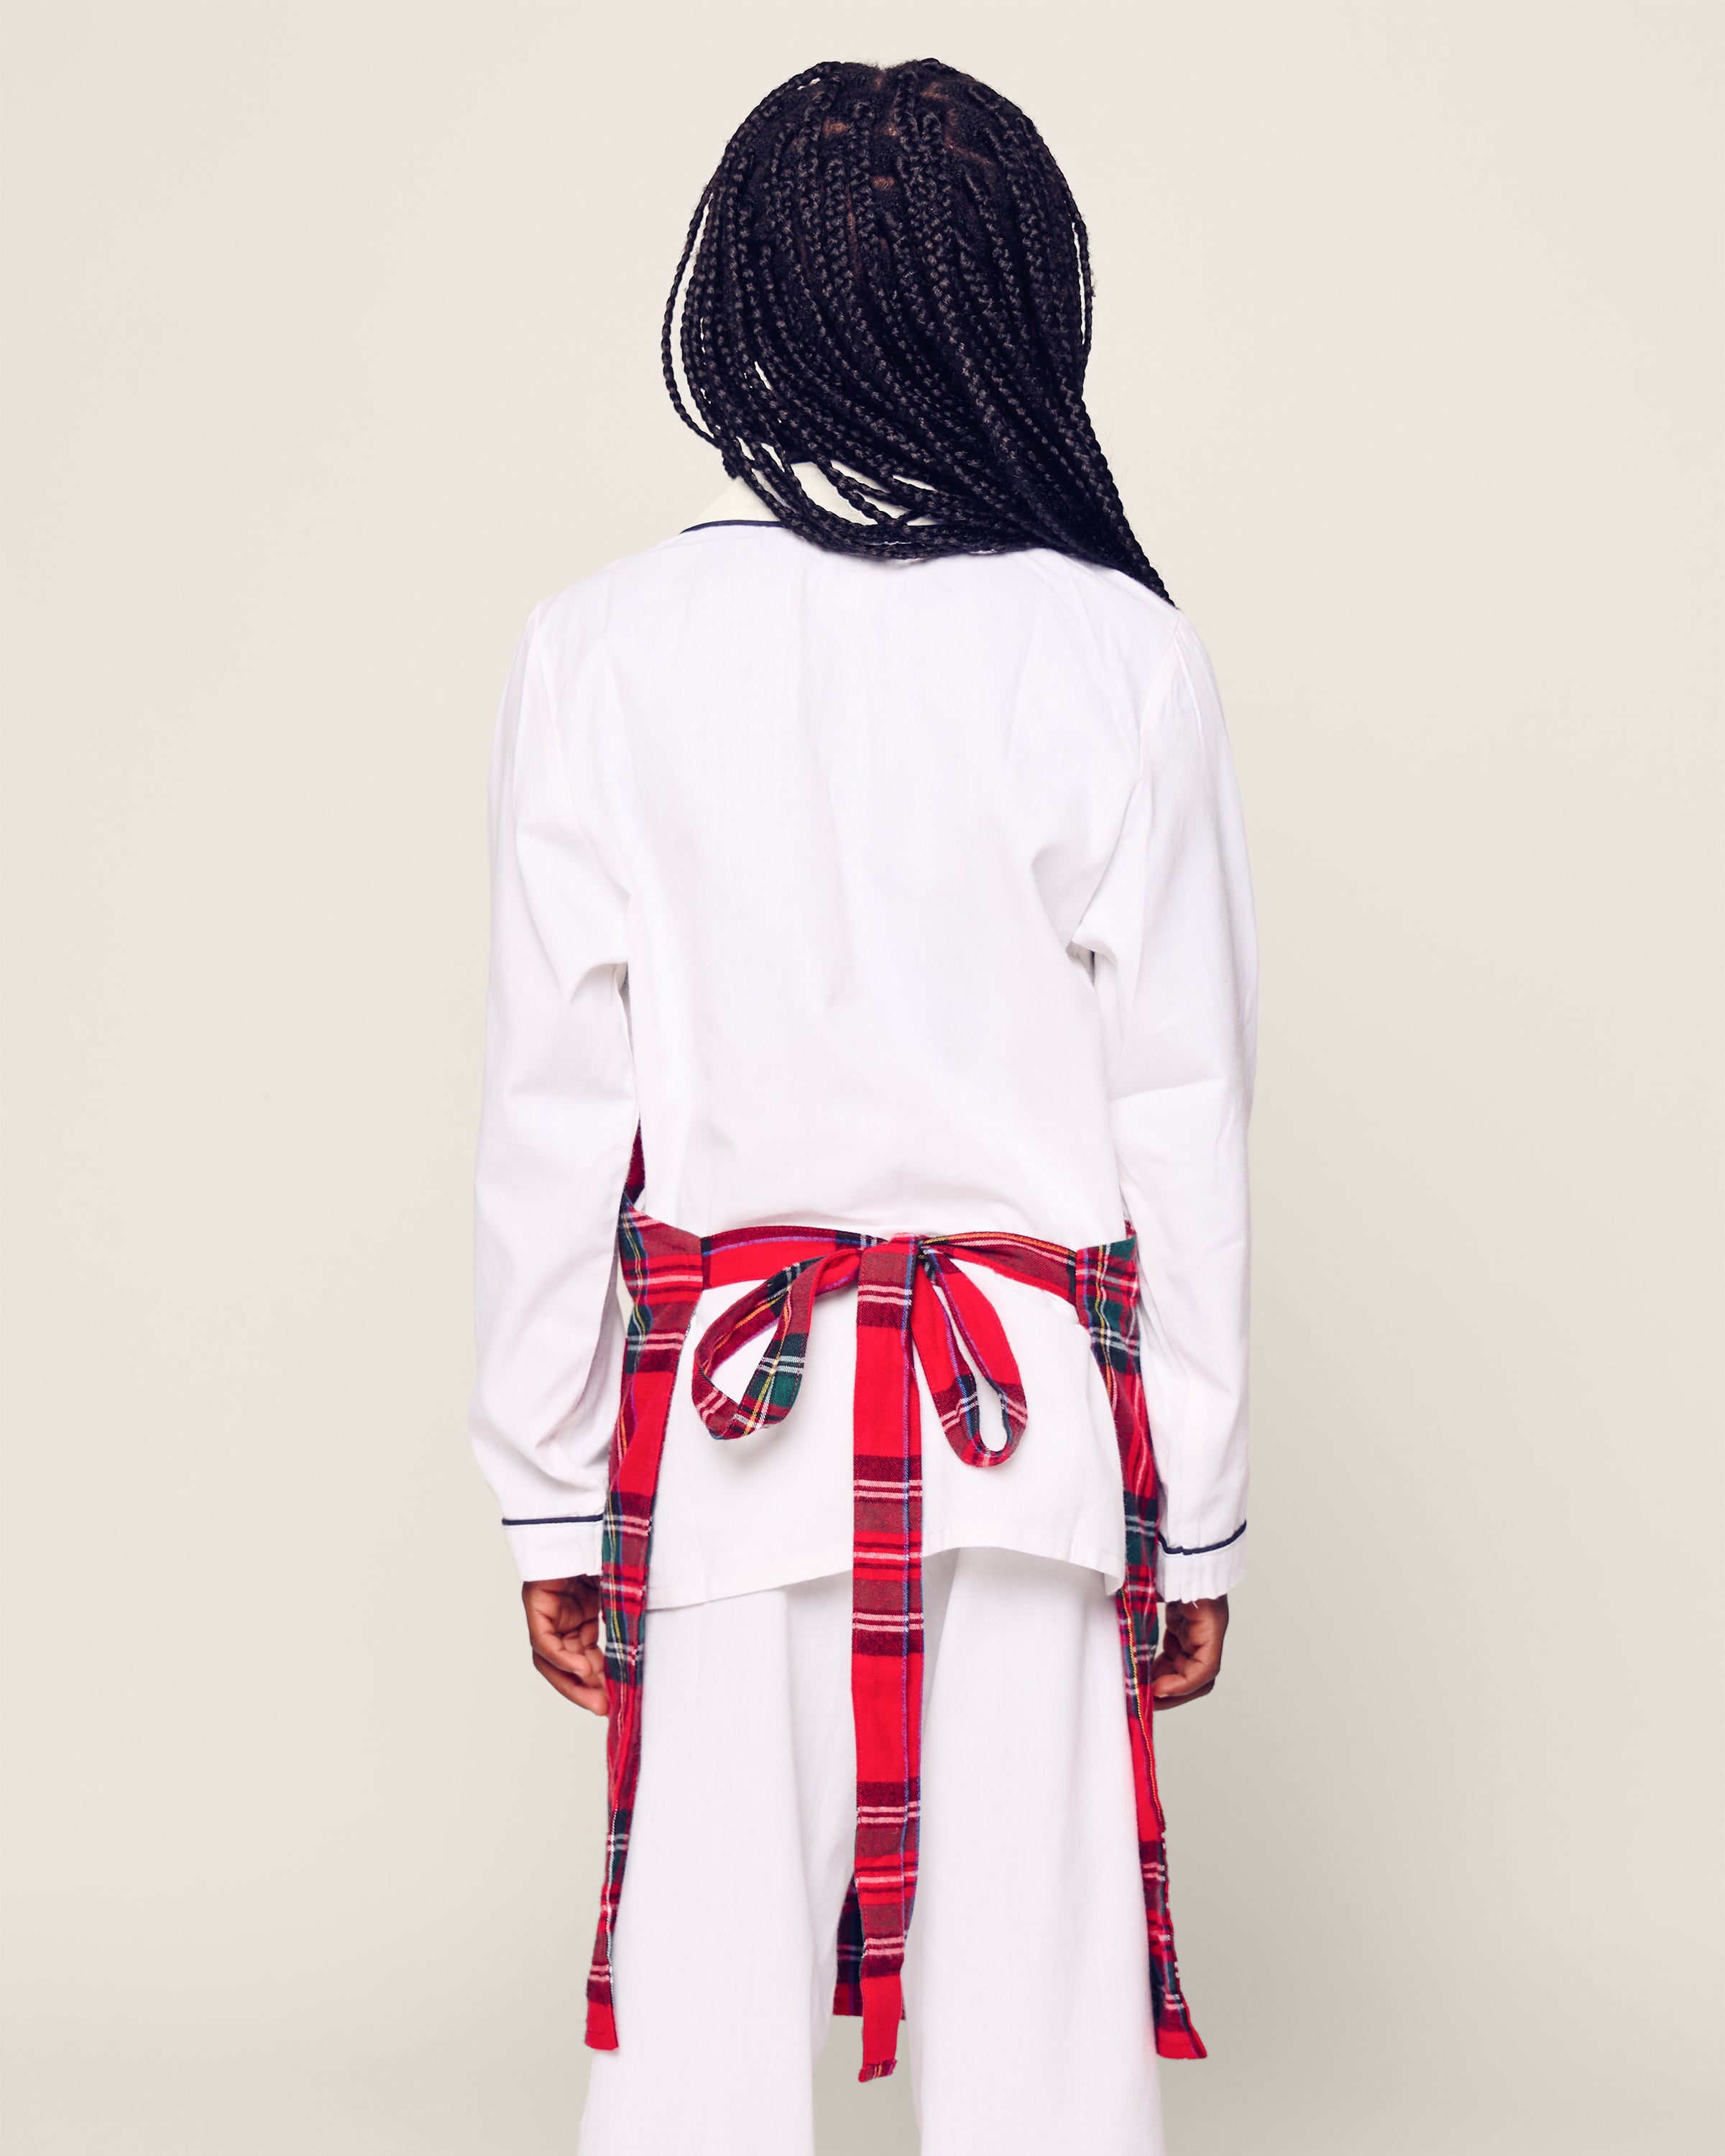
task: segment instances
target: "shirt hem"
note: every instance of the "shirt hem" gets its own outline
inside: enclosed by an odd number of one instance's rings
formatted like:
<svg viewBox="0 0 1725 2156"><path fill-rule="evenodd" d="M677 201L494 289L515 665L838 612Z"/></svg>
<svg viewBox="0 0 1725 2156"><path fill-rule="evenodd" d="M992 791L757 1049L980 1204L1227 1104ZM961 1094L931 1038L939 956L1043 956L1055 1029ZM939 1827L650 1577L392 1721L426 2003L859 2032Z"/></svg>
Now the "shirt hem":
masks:
<svg viewBox="0 0 1725 2156"><path fill-rule="evenodd" d="M720 1569L701 1578L688 1568L662 1580L649 1576L647 1609L680 1608L778 1589L851 1572L852 1548L849 1540L805 1549L771 1563ZM1123 1553L1118 1543L1111 1545L1080 1532L1070 1536L1014 1534L1009 1531L959 1532L930 1538L923 1546L924 1559L945 1551L967 1548L995 1548L1070 1564L1099 1573L1109 1594L1117 1592L1124 1579Z"/></svg>

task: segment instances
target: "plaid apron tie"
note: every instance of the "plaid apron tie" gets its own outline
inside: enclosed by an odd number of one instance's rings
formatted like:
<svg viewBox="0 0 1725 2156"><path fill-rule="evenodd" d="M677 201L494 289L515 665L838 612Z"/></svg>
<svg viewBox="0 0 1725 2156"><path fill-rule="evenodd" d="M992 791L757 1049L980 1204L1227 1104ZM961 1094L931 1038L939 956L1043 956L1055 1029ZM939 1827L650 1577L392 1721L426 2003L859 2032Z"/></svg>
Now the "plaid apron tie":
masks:
<svg viewBox="0 0 1725 2156"><path fill-rule="evenodd" d="M995 1310L960 1263L1039 1287L1067 1301L1086 1327L1110 1401L1122 1463L1126 1529L1125 1578L1117 1596L1157 2050L1164 2057L1204 2056L1178 1982L1168 1904L1163 1825L1154 1770L1150 1674L1158 1634L1154 1562L1158 1489L1137 1350L1137 1285L1133 1240L1080 1250L1007 1233L878 1238L841 1230L756 1227L701 1239L649 1219L636 1208L644 1178L639 1137L619 1224L620 1265L633 1301L607 1496L602 1589L608 1693L607 1868L588 1995L587 2044L616 2048L610 1958L639 1767L643 1638L654 1501L673 1389L702 1289L739 1283L747 1290L705 1331L691 1358L693 1401L711 1435L729 1440L783 1419L799 1389L814 1301L855 1285L858 1326L855 1403L852 1686L858 1765L855 1871L840 1921L834 2011L863 2017L863 2080L892 2071L902 2010L901 1969L916 1884L922 1667L921 1409L913 1365L920 1362L947 1440L966 1463L985 1469L1009 1459L1024 1433L1028 1411L1019 1369ZM769 1337L739 1401L719 1389L713 1371L765 1332ZM1004 1440L992 1449L983 1441L978 1378L999 1399Z"/></svg>

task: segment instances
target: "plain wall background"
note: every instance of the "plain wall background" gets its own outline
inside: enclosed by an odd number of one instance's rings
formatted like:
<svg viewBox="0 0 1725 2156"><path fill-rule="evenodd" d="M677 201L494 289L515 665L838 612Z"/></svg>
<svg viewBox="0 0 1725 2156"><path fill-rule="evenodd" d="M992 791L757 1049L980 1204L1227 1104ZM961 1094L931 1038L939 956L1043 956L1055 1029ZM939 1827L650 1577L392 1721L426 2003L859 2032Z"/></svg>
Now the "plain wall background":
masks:
<svg viewBox="0 0 1725 2156"><path fill-rule="evenodd" d="M11 2133L12 2156L533 2156L572 2147L583 2076L580 2002L601 1856L601 1734L532 1676L495 1510L467 1455L469 1176L480 1079L489 736L514 639L536 599L697 513L722 476L663 398L657 319L687 213L730 129L765 89L811 59L939 53L1024 103L1065 165L1091 224L1100 285L1092 405L1142 539L1211 648L1227 703L1253 845L1263 948L1252 1563L1217 1697L1165 1727L1183 1965L1213 2059L1164 2076L1174 2156L1692 2156L1717 2140L1717 918L1722 16L1679 3L757 7L143 5L13 7L4 26L7 1114ZM823 2066L826 2149L882 2156L915 2147L904 2082L857 2089L850 2024Z"/></svg>

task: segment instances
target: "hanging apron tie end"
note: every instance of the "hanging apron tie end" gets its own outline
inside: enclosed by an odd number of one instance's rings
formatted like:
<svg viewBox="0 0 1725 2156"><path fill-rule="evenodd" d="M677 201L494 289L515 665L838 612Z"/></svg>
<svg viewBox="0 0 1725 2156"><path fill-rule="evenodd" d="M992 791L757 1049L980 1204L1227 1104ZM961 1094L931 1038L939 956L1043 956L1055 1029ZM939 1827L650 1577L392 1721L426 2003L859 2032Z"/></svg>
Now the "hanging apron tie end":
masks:
<svg viewBox="0 0 1725 2156"><path fill-rule="evenodd" d="M879 1976L865 1975L860 1980L862 2010L862 2063L858 2080L866 2082L891 2074L896 2067L898 2029L903 2016L901 1980L898 1971Z"/></svg>

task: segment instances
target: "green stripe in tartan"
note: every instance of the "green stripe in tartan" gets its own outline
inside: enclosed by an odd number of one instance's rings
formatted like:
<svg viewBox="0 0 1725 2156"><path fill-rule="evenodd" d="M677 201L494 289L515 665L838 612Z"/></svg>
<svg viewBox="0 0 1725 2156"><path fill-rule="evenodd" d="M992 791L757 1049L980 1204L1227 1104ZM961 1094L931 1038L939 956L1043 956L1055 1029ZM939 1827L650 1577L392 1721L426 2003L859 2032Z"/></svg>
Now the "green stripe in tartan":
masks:
<svg viewBox="0 0 1725 2156"><path fill-rule="evenodd" d="M807 1348L807 1333L793 1329L787 1332L783 1340L772 1343L748 1380L742 1402L752 1426L781 1419L793 1404L802 1378Z"/></svg>
<svg viewBox="0 0 1725 2156"><path fill-rule="evenodd" d="M1153 1578L1158 1507L1158 1496L1153 1494L1147 1500L1137 1492L1123 1492L1126 1548L1125 1552L1126 1569L1130 1576Z"/></svg>

